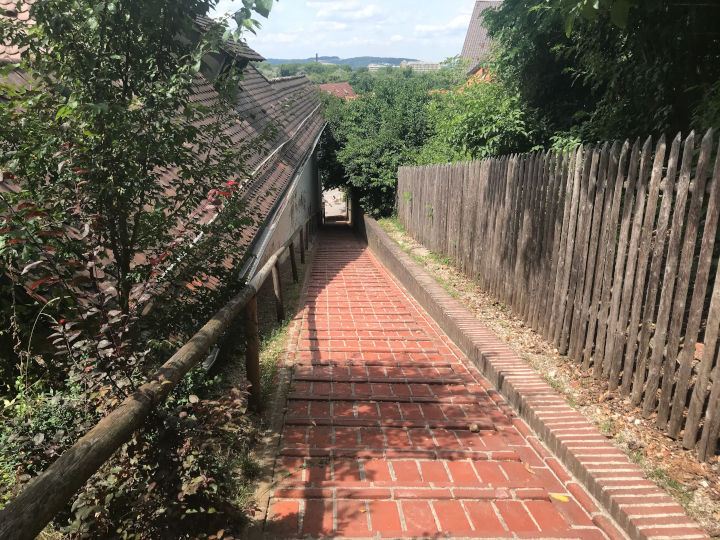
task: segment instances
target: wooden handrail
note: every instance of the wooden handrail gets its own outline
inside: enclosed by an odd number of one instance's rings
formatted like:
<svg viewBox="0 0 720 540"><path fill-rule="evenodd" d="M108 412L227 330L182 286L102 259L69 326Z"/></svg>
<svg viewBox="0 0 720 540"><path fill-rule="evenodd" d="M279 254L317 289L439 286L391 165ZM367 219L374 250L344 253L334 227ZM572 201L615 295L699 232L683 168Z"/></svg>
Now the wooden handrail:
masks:
<svg viewBox="0 0 720 540"><path fill-rule="evenodd" d="M164 401L172 390L192 368L198 365L234 319L242 312L254 312L254 320L246 324L246 337L249 346L246 360L251 387L250 404L257 408L260 404L259 370L257 328L257 293L276 266L285 249L292 243L297 229L288 242L275 252L244 288L221 309L143 385L57 459L50 467L31 481L0 513L0 539L34 539L52 519L97 470L141 427L153 408ZM299 231L304 229L312 218L299 227Z"/></svg>

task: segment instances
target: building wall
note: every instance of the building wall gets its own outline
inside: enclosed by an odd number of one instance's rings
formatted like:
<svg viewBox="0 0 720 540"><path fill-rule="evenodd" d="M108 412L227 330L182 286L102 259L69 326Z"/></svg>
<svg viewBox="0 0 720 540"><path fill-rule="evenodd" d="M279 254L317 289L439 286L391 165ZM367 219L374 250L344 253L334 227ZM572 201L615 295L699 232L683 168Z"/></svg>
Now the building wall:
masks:
<svg viewBox="0 0 720 540"><path fill-rule="evenodd" d="M305 162L299 175L282 201L281 206L268 225L257 249L263 249L256 268L261 268L265 263L282 245L288 241L293 233L308 219L319 214L321 210L321 183L317 160L317 150L315 150Z"/></svg>

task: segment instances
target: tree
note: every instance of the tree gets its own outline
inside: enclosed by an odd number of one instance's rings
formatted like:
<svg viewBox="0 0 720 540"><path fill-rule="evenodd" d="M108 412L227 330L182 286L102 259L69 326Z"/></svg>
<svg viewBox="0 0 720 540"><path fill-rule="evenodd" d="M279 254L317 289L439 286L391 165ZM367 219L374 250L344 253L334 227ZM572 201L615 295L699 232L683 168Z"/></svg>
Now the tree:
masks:
<svg viewBox="0 0 720 540"><path fill-rule="evenodd" d="M372 91L346 104L330 99L326 102L325 115L328 122L328 132L324 145L326 155L335 156L342 169L342 176L334 169L329 173L326 165L326 185L350 185L366 211L375 216L388 215L393 212L398 166L412 163L429 133L428 116L426 106L430 99L430 91L437 80L431 76L414 76L402 70L395 70L372 79Z"/></svg>
<svg viewBox="0 0 720 540"><path fill-rule="evenodd" d="M530 150L537 135L532 131L534 123L528 120L528 113L523 110L518 94L510 91L499 81L482 73L451 89L435 92L433 101L428 105L430 123L433 133L424 145L417 159L419 165L480 159Z"/></svg>
<svg viewBox="0 0 720 540"><path fill-rule="evenodd" d="M548 128L547 139L554 133L574 131L585 141L640 136L649 133L687 131L692 127L707 128L693 124L693 118L713 117L714 113L705 109L718 102L711 97L713 85L720 77L720 4L704 2L690 4L673 0L634 2L635 7L627 11L627 19L622 26L612 10L619 3L597 2L589 20L576 16L570 35L566 34L568 9L556 9L557 2L539 2L535 0L506 0L498 9L489 11L485 18L489 33L498 44L493 66L498 76L519 92L526 107L537 110ZM561 6L569 7L580 9L586 2L563 2Z"/></svg>
<svg viewBox="0 0 720 540"><path fill-rule="evenodd" d="M38 332L47 335L52 345L30 356L31 325L26 333L15 325L13 343L24 360L43 366L46 378L33 385L22 379L16 389L19 398L2 409L4 427L12 410L17 433L0 432L1 466L6 466L7 451L29 444L26 458L35 462L15 464L32 475L146 378L168 349L155 349L162 344L182 342L227 295L242 285L232 273L242 232L255 220L239 196L243 182L251 176L246 157L262 148L263 140L244 140L238 126L242 120L234 104L245 59L227 53L242 46L230 39L257 26L252 13L268 16L272 0L245 0L233 17L239 30L229 30L227 20L216 22L203 18L218 0L46 0L30 5L31 22L10 17L0 20L0 39L23 50L20 61L2 67L0 111L0 157L3 173L0 188L0 263L13 284L5 285L3 303L22 288L38 303L27 302ZM158 440L190 450L200 443L187 441L192 427L180 426L174 406L157 417L145 440L119 453L118 459L144 460L132 454L155 447ZM197 464L174 476L151 455L156 464L107 484L101 492L123 485L125 499L135 501L148 492L150 471L157 471L157 482L177 487L191 470L198 477ZM65 433L49 446L43 447L44 433L24 433L34 411L52 411L48 425ZM127 527L148 531L153 519L179 519L173 512L155 513L162 500L143 506L143 517ZM79 521L94 519L88 505L79 512ZM183 317L168 317L182 308ZM211 276L217 285L208 287Z"/></svg>
<svg viewBox="0 0 720 540"><path fill-rule="evenodd" d="M15 19L2 22L3 38L25 50L21 62L4 67L3 102L0 106L1 137L0 152L6 176L16 188L1 196L7 223L0 241L0 252L19 281L28 281L33 291L58 300L49 311L69 321L76 317L85 328L104 328L102 339L79 340L79 332L57 322L59 344L68 353L109 340L111 355L102 347L92 352L102 357L122 356L124 363L134 364L133 353L122 344L129 330L127 323L156 292L172 293L173 284L191 281L199 275L194 260L200 252L207 270L219 271L231 248L219 248L220 234L237 235L247 221L235 192L241 179L247 176L243 159L259 142L234 140L229 127L241 120L232 103L241 65L233 58L221 73L213 74L203 66L203 59L220 51L232 34L225 24L208 22L202 32L194 21L216 3L198 0L137 2L52 0L32 4L32 25ZM271 2L249 2L235 16L241 27L252 26L251 8L266 15ZM209 103L192 100L199 86L216 91ZM12 84L13 78L22 73L23 85ZM215 214L219 217L208 224L206 218Z"/></svg>

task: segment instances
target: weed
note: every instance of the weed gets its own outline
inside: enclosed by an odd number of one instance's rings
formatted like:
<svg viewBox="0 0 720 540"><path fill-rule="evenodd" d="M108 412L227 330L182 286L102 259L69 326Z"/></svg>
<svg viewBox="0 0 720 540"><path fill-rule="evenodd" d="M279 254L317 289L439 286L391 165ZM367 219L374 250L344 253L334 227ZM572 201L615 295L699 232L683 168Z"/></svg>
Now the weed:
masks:
<svg viewBox="0 0 720 540"><path fill-rule="evenodd" d="M611 435L614 431L614 425L610 419L606 419L600 424L599 428L601 432L605 435Z"/></svg>

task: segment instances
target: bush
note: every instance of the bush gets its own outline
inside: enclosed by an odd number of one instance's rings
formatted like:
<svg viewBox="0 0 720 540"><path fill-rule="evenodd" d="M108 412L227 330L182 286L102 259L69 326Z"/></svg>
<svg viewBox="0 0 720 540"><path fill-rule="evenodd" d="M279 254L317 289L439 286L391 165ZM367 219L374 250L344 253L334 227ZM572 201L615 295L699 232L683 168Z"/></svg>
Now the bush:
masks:
<svg viewBox="0 0 720 540"><path fill-rule="evenodd" d="M428 113L434 132L423 147L417 159L419 165L470 160L530 150L536 137L536 130L528 120L528 114L523 110L519 95L512 92L499 81L481 74L471 78L466 82L449 90L436 93L434 101L428 105Z"/></svg>

